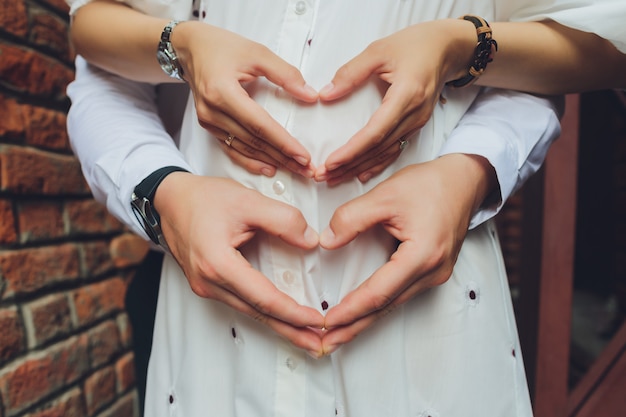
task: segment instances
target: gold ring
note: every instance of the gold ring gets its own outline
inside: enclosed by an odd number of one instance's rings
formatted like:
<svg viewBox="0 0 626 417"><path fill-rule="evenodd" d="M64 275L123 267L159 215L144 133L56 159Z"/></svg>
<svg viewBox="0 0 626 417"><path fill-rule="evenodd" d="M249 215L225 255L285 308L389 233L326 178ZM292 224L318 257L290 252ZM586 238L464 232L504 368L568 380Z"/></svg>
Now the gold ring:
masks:
<svg viewBox="0 0 626 417"><path fill-rule="evenodd" d="M225 144L230 147L232 143L235 138L235 136L231 134L229 134L227 138L227 139L224 140Z"/></svg>

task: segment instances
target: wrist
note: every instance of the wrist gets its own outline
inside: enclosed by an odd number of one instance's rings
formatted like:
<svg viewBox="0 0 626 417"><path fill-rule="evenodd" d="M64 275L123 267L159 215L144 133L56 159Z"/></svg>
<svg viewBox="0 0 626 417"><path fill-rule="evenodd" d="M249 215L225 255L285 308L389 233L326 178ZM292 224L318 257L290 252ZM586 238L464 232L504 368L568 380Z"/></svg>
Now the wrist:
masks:
<svg viewBox="0 0 626 417"><path fill-rule="evenodd" d="M184 172L188 172L180 167L172 166L168 166L159 169L150 174L135 187L131 197L131 207L138 221L150 239L156 244L168 250L161 228L160 216L155 203L157 191L164 180L173 173Z"/></svg>
<svg viewBox="0 0 626 417"><path fill-rule="evenodd" d="M455 175L459 191L464 193L471 189L472 201L472 213L474 213L482 206L489 202L491 198L498 189L498 185L497 176L494 168L491 164L488 159L480 155L472 154L457 153L441 156L439 159L452 166L456 173Z"/></svg>
<svg viewBox="0 0 626 417"><path fill-rule="evenodd" d="M446 61L445 82L456 80L466 75L469 67L471 66L476 46L476 28L471 22L461 19L446 19L446 33L449 34L449 41L445 52L447 57Z"/></svg>

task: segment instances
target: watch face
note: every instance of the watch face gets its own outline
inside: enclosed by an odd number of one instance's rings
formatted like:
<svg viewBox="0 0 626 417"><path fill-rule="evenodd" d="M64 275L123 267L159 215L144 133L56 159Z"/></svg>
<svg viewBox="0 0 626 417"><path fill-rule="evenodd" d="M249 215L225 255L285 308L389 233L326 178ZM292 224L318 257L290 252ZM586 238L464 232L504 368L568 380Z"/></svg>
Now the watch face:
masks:
<svg viewBox="0 0 626 417"><path fill-rule="evenodd" d="M170 56L169 55L166 50L163 50L159 49L157 53L157 59L159 63L162 68L168 75L172 75L175 69Z"/></svg>

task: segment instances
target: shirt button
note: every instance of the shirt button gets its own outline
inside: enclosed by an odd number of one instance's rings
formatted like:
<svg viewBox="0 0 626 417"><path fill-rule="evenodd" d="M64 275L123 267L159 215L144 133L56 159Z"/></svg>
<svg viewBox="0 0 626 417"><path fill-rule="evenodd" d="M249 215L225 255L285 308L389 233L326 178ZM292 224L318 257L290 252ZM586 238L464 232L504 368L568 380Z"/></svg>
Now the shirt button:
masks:
<svg viewBox="0 0 626 417"><path fill-rule="evenodd" d="M306 13L307 7L306 3L303 1L298 1L295 6L295 13L299 15Z"/></svg>
<svg viewBox="0 0 626 417"><path fill-rule="evenodd" d="M278 195L282 195L285 191L286 188L283 182L279 180L278 180L274 182L272 187L275 194Z"/></svg>
<svg viewBox="0 0 626 417"><path fill-rule="evenodd" d="M294 371L297 367L298 365L296 361L290 357L288 357L285 362L286 367L292 371Z"/></svg>
<svg viewBox="0 0 626 417"><path fill-rule="evenodd" d="M282 275L283 281L288 285L289 285L293 284L294 280L294 274L290 271L284 271Z"/></svg>

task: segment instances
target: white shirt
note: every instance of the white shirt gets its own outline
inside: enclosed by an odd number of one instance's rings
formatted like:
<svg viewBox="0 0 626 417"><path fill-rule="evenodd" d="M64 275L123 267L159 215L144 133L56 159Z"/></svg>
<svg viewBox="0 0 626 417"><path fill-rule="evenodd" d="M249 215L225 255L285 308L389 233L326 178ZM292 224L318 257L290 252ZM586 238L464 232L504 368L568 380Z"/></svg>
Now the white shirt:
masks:
<svg viewBox="0 0 626 417"><path fill-rule="evenodd" d="M329 358L315 360L276 337L271 331L221 304L194 296L175 261L169 255L164 262L146 400L146 416L444 416L530 416L531 411L508 287L494 225L489 222L470 231L449 282L422 294L387 316ZM69 119L70 137L96 197L105 202L112 212L138 230L128 207L131 190L144 176L163 165L180 165L202 175L230 176L270 197L299 207L312 227L321 231L338 205L366 191L401 167L452 152L478 153L488 158L496 170L504 198L541 162L547 145L559 131L554 110L540 99L517 93L489 92L481 96L467 113L480 89L474 88L444 91L448 103L437 106L429 123L413 137L399 159L385 172L364 185L355 180L331 189L281 171L273 178L255 176L232 164L205 130L198 126L191 100L185 113L179 151L160 125L150 86L127 82L87 68L79 60L78 79L69 89L73 104ZM263 43L300 69L308 83L318 89L330 81L335 70L374 40L418 21L460 16L469 10L492 21L512 18L516 3L508 1L374 1L352 0L334 1L276 0L262 5L250 0L204 1L198 6L207 10L207 21ZM377 228L359 236L350 246L332 252L319 250L303 253L263 234L244 248L245 257L280 288L301 303L322 310L322 301L332 306L387 260L395 244L385 232ZM250 90L252 96L309 149L316 165L364 124L381 101L380 89L370 83L348 98L332 105L300 106L261 79ZM493 208L474 218L474 225L493 214Z"/></svg>

